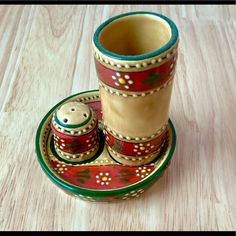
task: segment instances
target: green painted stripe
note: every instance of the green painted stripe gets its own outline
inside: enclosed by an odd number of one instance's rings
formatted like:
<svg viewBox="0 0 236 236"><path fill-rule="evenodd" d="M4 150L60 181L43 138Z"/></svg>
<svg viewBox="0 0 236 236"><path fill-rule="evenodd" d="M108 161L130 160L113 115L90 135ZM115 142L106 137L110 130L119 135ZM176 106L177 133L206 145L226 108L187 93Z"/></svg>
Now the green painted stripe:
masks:
<svg viewBox="0 0 236 236"><path fill-rule="evenodd" d="M79 124L72 124L74 125L70 124L66 124L62 122L58 119L57 114L55 114L55 122L61 126L65 128L78 128L84 126L86 124L87 124L91 117L92 115L90 110L88 118L83 122Z"/></svg>
<svg viewBox="0 0 236 236"><path fill-rule="evenodd" d="M158 13L141 11L136 11L138 12L130 12L118 15L110 18L100 25L95 32L93 38L94 45L95 45L97 49L105 55L111 58L119 60L124 60L128 61L137 60L142 60L150 58L158 55L164 52L169 49L177 42L178 36L178 30L174 22L167 17ZM169 25L171 29L171 37L169 41L162 47L149 53L137 55L128 55L126 56L113 53L103 48L99 41L99 35L102 29L109 24L117 19L131 15L135 15L136 14L145 14L157 16L161 18L166 21Z"/></svg>

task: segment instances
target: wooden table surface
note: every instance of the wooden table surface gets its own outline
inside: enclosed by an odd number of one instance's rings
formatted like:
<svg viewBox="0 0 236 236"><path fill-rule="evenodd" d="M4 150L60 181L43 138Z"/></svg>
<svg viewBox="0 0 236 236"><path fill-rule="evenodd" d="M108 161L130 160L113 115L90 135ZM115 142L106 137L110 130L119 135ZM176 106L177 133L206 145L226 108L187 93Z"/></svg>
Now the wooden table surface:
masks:
<svg viewBox="0 0 236 236"><path fill-rule="evenodd" d="M17 6L0 6L0 182L0 230L120 230L236 230L236 121L236 6L173 5L169 6L135 5L96 5L61 6L19 5ZM149 190L139 198L117 203L90 203L69 196L53 185L41 169L35 153L35 136L38 124L49 109L65 97L83 91L98 88L98 80L96 76L91 47L92 35L99 24L113 15L135 10L155 11L170 17L178 26L180 35L179 56L171 103L170 116L175 126L177 134L177 146L170 167L163 177Z"/></svg>

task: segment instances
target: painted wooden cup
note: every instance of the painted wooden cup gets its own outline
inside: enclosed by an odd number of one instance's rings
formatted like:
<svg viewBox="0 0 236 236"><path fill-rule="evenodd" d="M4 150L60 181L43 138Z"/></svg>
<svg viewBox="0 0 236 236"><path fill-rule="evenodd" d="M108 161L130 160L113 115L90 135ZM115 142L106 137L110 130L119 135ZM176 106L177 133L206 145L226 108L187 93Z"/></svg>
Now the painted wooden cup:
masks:
<svg viewBox="0 0 236 236"><path fill-rule="evenodd" d="M54 141L55 149L57 153L62 159L73 162L78 162L87 160L93 157L97 152L99 148L98 131L98 122L92 109L85 104L77 101L73 101L64 104L55 111L53 115L52 120L51 126L54 137Z"/></svg>
<svg viewBox="0 0 236 236"><path fill-rule="evenodd" d="M162 15L150 12L132 12L116 16L109 19L100 25L94 34L93 41L93 52L95 59L95 64L100 85L100 92L104 124L104 130L106 138L106 142L110 155L117 161L126 165L137 166L146 164L154 160L160 152L163 146L167 136L167 126L169 115L169 108L177 56L178 38L178 31L176 25L168 18Z"/></svg>

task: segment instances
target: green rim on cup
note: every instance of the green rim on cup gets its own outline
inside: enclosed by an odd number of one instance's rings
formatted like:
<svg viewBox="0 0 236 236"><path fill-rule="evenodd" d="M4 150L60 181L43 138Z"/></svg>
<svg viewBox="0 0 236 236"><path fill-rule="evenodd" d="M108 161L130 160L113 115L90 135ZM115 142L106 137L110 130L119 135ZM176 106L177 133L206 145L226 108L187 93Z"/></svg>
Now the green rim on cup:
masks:
<svg viewBox="0 0 236 236"><path fill-rule="evenodd" d="M93 37L93 41L97 49L105 55L114 59L120 60L124 60L128 61L132 60L136 61L137 60L143 60L152 57L156 56L164 52L173 46L178 39L178 30L174 22L167 17L158 13L141 11L136 11L138 12L130 12L118 15L110 18L104 22L99 26L95 32ZM171 36L168 42L160 48L156 50L144 54L136 55L122 55L109 51L103 47L99 41L99 36L102 29L107 26L114 21L124 17L134 15L139 15L148 15L161 18L162 19L168 24L171 30Z"/></svg>

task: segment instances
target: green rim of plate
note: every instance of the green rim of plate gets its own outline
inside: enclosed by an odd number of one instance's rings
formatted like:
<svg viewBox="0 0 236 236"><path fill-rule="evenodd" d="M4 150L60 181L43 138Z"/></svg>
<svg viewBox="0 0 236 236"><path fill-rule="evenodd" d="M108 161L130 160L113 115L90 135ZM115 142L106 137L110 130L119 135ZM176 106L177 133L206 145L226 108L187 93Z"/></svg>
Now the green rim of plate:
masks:
<svg viewBox="0 0 236 236"><path fill-rule="evenodd" d="M159 168L151 175L147 178L141 181L126 187L121 188L112 190L100 190L84 189L73 185L67 182L62 180L55 175L52 170L48 167L43 158L42 154L40 150L40 137L43 125L48 118L58 106L59 106L64 102L72 98L83 94L95 92L99 92L99 90L91 90L75 94L64 99L58 103L51 109L49 111L44 117L41 121L37 129L35 142L36 148L36 152L40 166L48 177L59 187L65 191L70 192L76 195L82 195L92 197L101 197L121 195L130 191L136 190L145 186L153 181L155 181L164 169L171 158L175 149L176 143L176 134L175 129L170 119L169 118L168 123L171 129L172 135L172 142L169 151L165 160Z"/></svg>
<svg viewBox="0 0 236 236"><path fill-rule="evenodd" d="M97 29L94 34L93 39L94 44L98 50L108 57L119 60L125 60L129 61L134 60L142 60L156 56L164 52L170 48L174 45L178 38L178 31L177 27L174 22L167 17L163 15L157 13L144 11L139 11L135 12L130 12L118 15L110 18L101 24ZM99 36L102 29L109 24L117 19L131 15L135 15L137 14L144 14L156 16L161 18L167 22L171 29L171 37L167 43L159 49L152 51L148 53L137 55L122 55L114 53L103 48L99 41Z"/></svg>

